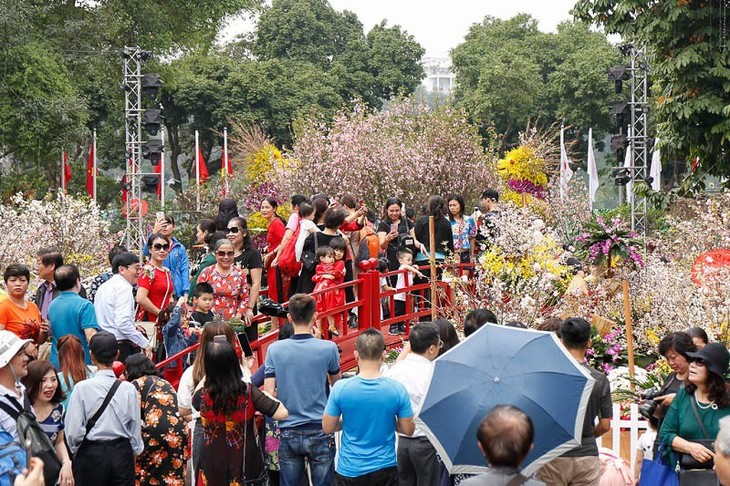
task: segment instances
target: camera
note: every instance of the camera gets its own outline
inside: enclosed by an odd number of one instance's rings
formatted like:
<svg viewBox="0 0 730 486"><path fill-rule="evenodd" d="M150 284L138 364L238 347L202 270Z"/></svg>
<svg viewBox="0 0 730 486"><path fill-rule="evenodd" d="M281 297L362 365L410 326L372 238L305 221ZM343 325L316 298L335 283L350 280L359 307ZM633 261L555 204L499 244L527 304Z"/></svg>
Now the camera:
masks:
<svg viewBox="0 0 730 486"><path fill-rule="evenodd" d="M661 391L659 388L651 388L644 391L640 394L641 400L638 406L638 410L641 416L648 420L656 420L655 413L658 405L656 401L653 401L660 395Z"/></svg>
<svg viewBox="0 0 730 486"><path fill-rule="evenodd" d="M270 299L262 299L258 305L258 310L263 314L267 316L287 319L288 308L281 304Z"/></svg>

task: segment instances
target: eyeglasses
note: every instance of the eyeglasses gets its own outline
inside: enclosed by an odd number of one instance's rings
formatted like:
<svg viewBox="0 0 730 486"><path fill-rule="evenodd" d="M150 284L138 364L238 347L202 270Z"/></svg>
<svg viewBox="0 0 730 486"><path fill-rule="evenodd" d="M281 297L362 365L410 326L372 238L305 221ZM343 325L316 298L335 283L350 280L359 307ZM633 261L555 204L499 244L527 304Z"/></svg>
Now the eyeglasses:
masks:
<svg viewBox="0 0 730 486"><path fill-rule="evenodd" d="M167 251L170 249L170 245L168 244L163 244L155 243L154 245L153 243L153 248L158 251Z"/></svg>
<svg viewBox="0 0 730 486"><path fill-rule="evenodd" d="M220 257L233 257L235 254L235 252L233 251L217 251L216 254Z"/></svg>
<svg viewBox="0 0 730 486"><path fill-rule="evenodd" d="M231 228L227 228L227 233L231 233L235 234L240 233L238 232L242 230L238 227L229 227Z"/></svg>

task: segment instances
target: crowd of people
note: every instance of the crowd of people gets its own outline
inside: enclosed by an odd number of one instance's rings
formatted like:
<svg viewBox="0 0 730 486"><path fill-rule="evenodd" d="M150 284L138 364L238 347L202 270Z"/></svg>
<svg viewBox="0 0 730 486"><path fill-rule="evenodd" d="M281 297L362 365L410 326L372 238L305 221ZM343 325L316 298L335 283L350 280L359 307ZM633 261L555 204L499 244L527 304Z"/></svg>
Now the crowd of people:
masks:
<svg viewBox="0 0 730 486"><path fill-rule="evenodd" d="M38 251L36 272L42 283L29 301L30 267L9 263L2 272L7 294L0 296L0 446L25 440L18 417L28 415L49 441L44 461L29 461L29 471L15 470L16 484L145 485L339 484L344 485L598 485L602 474L597 438L609 430L613 411L607 376L585 364L592 328L584 318L551 319L542 328L556 333L569 355L595 379L581 429L580 445L545 464L532 478L521 477L520 468L535 442L534 423L523 411L507 403L493 408L481 423L473 440L483 452L488 471L479 475L450 475L430 438L413 420L423 404L436 358L458 345L460 337L453 322L444 319L411 324L404 348L392 366L385 366L386 337L378 328L361 329L355 341L356 375L343 378L336 338L347 326L358 327L357 307L339 315L317 316L356 299L356 288L340 285L357 278L359 261L381 259L381 289L392 293L395 316L407 314L407 286L429 281L420 269L433 253L440 264L451 256L469 268L498 231L491 217L497 209L499 194L487 189L470 217L460 194L429 197L418 218L395 197L386 200L380 218L350 194L335 200L323 195L291 197L292 215L284 221L275 200L267 197L259 207L268 224L264 254L254 248L246 219L239 215L234 200L223 199L217 217L198 222L194 241L198 251L191 255L175 234L174 217L159 212L143 250L144 259L119 245L109 251L109 271L83 281L76 266L64 263L64 255L50 248ZM703 330L694 328L685 333L671 333L662 340L658 350L674 371L650 402L656 405L646 413L654 432L642 436L639 459L663 458L667 464L691 464L699 471L714 463L720 481L730 482L730 403L725 382L730 354L722 344L709 342ZM270 318L279 339L268 346L263 363L255 363L249 345L259 337L255 318L263 290L273 302L287 302L287 318ZM489 309L474 309L463 322L463 340L488 323L524 327L520 322L500 323ZM156 363L197 343L200 347L183 362L170 363L167 370L184 366L176 389ZM429 216L435 217L436 247L430 249ZM402 322L386 330L392 336L406 333Z"/></svg>

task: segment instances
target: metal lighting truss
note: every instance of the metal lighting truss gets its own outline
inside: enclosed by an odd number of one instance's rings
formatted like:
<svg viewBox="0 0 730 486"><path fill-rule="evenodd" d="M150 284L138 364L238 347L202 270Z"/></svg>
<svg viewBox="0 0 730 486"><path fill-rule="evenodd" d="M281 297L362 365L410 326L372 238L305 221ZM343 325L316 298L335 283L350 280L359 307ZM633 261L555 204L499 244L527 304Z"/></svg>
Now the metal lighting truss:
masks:
<svg viewBox="0 0 730 486"><path fill-rule="evenodd" d="M149 53L136 46L134 47L125 47L122 53L123 63L123 81L122 85L125 95L125 148L126 176L124 182L126 186L127 194L125 205L126 219L126 246L129 251L138 253L142 259L143 242L145 237L143 230L142 197L142 177L147 174L142 172L141 166L142 160L142 119L144 111L142 104L142 76L141 71L142 63L149 59Z"/></svg>
<svg viewBox="0 0 730 486"><path fill-rule="evenodd" d="M639 47L631 46L631 99L630 103L631 129L629 133L629 139L633 160L631 166L631 174L634 182L645 182L648 176L649 164L649 142L647 133L649 108L648 103L648 66L646 50L646 46ZM630 194L631 216L631 228L645 237L647 220L647 202L646 197L637 195L635 189Z"/></svg>

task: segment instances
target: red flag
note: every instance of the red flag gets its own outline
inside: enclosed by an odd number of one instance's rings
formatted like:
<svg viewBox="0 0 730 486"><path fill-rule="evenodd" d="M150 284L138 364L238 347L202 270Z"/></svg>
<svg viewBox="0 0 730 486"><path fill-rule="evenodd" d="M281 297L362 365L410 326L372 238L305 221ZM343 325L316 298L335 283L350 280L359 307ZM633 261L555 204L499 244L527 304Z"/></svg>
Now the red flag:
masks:
<svg viewBox="0 0 730 486"><path fill-rule="evenodd" d="M94 144L92 143L89 150L87 166L86 177L86 189L89 196L94 197L94 180L96 176L95 172L94 161Z"/></svg>
<svg viewBox="0 0 730 486"><path fill-rule="evenodd" d="M161 198L162 176L161 178L162 170L162 163L161 161L156 165L154 167L154 173L159 175L158 176L156 194L157 194L159 200L163 199Z"/></svg>
<svg viewBox="0 0 730 486"><path fill-rule="evenodd" d="M209 176L206 163L205 163L202 152L199 147L198 152L198 171L200 183L205 183Z"/></svg>
<svg viewBox="0 0 730 486"><path fill-rule="evenodd" d="M64 191L67 191L69 182L71 180L72 176L71 166L70 165L68 155L64 150L63 153L63 172L64 170L63 187Z"/></svg>
<svg viewBox="0 0 730 486"><path fill-rule="evenodd" d="M700 158L698 155L694 160L691 166L691 169L692 173L696 173L698 167L700 163Z"/></svg>

